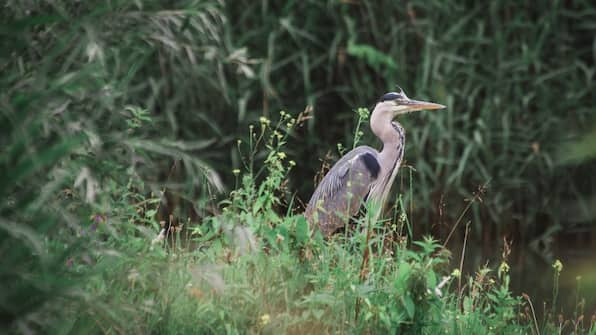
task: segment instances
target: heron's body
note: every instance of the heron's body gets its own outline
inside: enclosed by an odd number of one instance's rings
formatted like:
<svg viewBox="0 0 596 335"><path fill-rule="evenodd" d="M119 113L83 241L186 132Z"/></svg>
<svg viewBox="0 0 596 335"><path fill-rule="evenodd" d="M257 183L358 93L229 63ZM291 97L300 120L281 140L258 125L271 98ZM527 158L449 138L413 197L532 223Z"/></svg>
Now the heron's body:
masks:
<svg viewBox="0 0 596 335"><path fill-rule="evenodd" d="M421 107L436 109L445 107L437 104L427 103L408 99L403 92L399 93L389 93L384 95L373 111L370 122L372 131L383 143L383 147L380 152L368 146L360 146L352 150L345 155L332 167L319 184L312 196L306 208L305 215L311 224L317 224L324 236L329 236L342 227L357 213L365 202L371 202L375 204L375 219L379 215L388 195L404 155L405 137L405 131L399 123L391 121L397 113L402 114ZM399 100L403 104L399 105L391 103Z"/></svg>

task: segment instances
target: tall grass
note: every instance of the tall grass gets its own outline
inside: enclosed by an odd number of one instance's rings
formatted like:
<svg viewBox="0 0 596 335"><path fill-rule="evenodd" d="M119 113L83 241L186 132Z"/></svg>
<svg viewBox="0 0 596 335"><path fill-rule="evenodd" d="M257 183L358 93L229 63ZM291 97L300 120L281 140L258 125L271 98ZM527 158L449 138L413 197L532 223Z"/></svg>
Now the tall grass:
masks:
<svg viewBox="0 0 596 335"><path fill-rule="evenodd" d="M498 271L484 268L469 277L448 266L450 253L430 237L417 242L390 228L386 222L369 222L370 217L363 217L355 224L369 227L368 233L358 229L346 238L340 235L327 242L302 216L279 212L289 171L296 165L284 153L288 132L297 126L296 119L284 113L283 122L273 123L266 119L250 128L255 141L240 147L247 164L237 175L241 182L223 204L223 213L206 218L190 230L191 245L179 243L185 236L174 227L167 238L155 237L161 228L154 218L161 199L147 196L149 189L138 175L129 175L126 183L108 179L105 198L84 203L86 192L73 190L44 203L43 220L51 218L52 205L60 205L77 218L73 227L54 222L50 227L61 231L34 233L4 237L2 246L15 245L3 253L11 262L3 264L2 269L14 283L31 283L20 290L13 289L2 300L4 327L14 333L94 333L141 334L152 332L161 334L248 333L378 333L431 334L442 333L475 334L482 332L517 333L557 329L552 316L539 324L529 298L526 303L511 293L506 252ZM593 323L567 323L559 327L577 334L593 334ZM250 166L258 147L266 147L265 170L253 170ZM23 241L35 241L38 246L34 251L17 245ZM67 166L73 161L63 154L60 163ZM407 213L396 213L400 221L407 221ZM23 221L24 227L40 228L32 222ZM30 261L31 252L42 264ZM56 166L48 161L40 168ZM11 218L27 218L15 212Z"/></svg>
<svg viewBox="0 0 596 335"><path fill-rule="evenodd" d="M527 238L541 237L535 221L557 222L562 197L581 196L594 177L585 166L576 174L558 166L552 154L559 142L587 129L594 100L593 4L587 1L542 4L496 1L487 6L473 3L333 1L237 2L194 0L173 2L117 1L8 1L0 10L0 241L1 271L0 320L3 330L20 333L166 333L313 332L322 331L432 333L440 332L527 331L535 327L519 298L512 297L504 271L492 277L483 269L454 294L451 287L455 276L446 266L445 250L430 238L415 243L400 233L397 240L385 241L390 234L378 226L371 240L359 235L340 243L328 243L310 235L312 229L296 211L315 185L309 182L321 164L317 157L336 158L335 143L375 142L366 128L354 138L352 108L371 104L377 96L399 83L412 96L448 104L448 111L401 120L408 130L408 164L412 165L409 191L395 198L397 226L430 232L440 199L462 199L490 179L489 190L482 207L473 206L472 235L477 237L514 231ZM447 203L447 224L462 212L458 204ZM311 106L291 127L283 109L295 115ZM580 332L593 332L593 324L574 324ZM281 120L277 135L261 132Z"/></svg>
<svg viewBox="0 0 596 335"><path fill-rule="evenodd" d="M317 157L337 158L336 142L350 143L353 118L351 108L371 105L379 95L399 84L412 96L434 100L449 105L445 111L401 119L408 131L407 163L414 166L418 189L413 193L416 225L420 232L430 232L443 199L471 197L473 190L489 181L489 190L482 207L474 206L472 237L515 233L524 243L561 227L562 198L580 198L589 191L580 186L592 178L588 168L572 168L557 165L559 144L587 131L592 124L591 107L594 103L594 56L591 30L596 11L590 1L535 3L497 1L488 6L472 2L355 2L345 1L229 2L194 0L165 5L158 1L64 2L9 2L2 11L4 94L44 92L51 96L53 114L99 136L107 146L115 138L136 156L138 147L145 149L135 166L153 183L155 193L167 182L171 207L186 213L187 201L234 186L230 166L240 166L234 143L239 136L246 141L245 126L263 116L274 117L280 109L298 113L311 104L314 108L313 118L291 139L288 152L298 163L291 180L311 180L322 164ZM109 134L121 132L127 105L150 111L153 122L134 129L137 135L153 143L137 140L127 142ZM442 223L450 225L461 211L462 203L445 202ZM293 183L300 199L306 200L315 185L309 182ZM212 192L204 190L196 180L209 179ZM372 144L376 141L366 128L363 141ZM545 221L554 229L544 230L536 223Z"/></svg>
<svg viewBox="0 0 596 335"><path fill-rule="evenodd" d="M483 230L489 230L487 236L519 232L522 240L533 238L544 232L535 223L546 218L552 224L561 222L558 211L561 199L584 193L576 188L590 176L571 173L557 165L555 154L560 142L575 136L577 130L589 125L591 106L594 101L594 55L591 49L590 23L596 13L593 5L580 1L571 3L555 2L538 6L528 3L498 1L491 4L417 1L405 3L387 1L375 2L290 2L283 5L245 2L243 6L229 5L228 9L237 19L232 26L235 35L244 36L253 55L264 59L263 82L264 101L255 100L257 111L283 100L283 108L309 103L315 106L314 120L303 134L292 143L301 164L314 172L320 163L312 158L312 148L323 158L342 134L347 141L351 135L351 119L345 113L355 106L363 106L374 102L374 98L399 82L411 96L431 99L449 105L446 111L402 119L408 131L407 162L416 167L417 191L413 193L421 216L418 227L434 221L431 216L440 206L440 199L471 197L471 192L488 181L490 189L481 208L474 207L473 236L480 237ZM461 209L460 204L447 202L444 210L454 219ZM301 194L308 197L311 186L305 185ZM480 225L490 221L496 225ZM369 135L365 140L375 143ZM428 224L422 231L430 231Z"/></svg>

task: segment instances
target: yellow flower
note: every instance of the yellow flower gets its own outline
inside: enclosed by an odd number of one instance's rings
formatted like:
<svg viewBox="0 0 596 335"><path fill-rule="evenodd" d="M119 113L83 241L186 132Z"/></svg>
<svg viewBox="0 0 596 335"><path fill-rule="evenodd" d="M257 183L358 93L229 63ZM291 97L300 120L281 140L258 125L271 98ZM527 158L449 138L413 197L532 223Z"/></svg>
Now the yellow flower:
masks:
<svg viewBox="0 0 596 335"><path fill-rule="evenodd" d="M296 164L297 163L293 160L291 160L288 162L290 166L295 166Z"/></svg>
<svg viewBox="0 0 596 335"><path fill-rule="evenodd" d="M406 222L407 218L407 216L405 212L401 212L399 218L399 222L402 223Z"/></svg>
<svg viewBox="0 0 596 335"><path fill-rule="evenodd" d="M235 176L239 175L240 173L240 169L233 169L232 172Z"/></svg>
<svg viewBox="0 0 596 335"><path fill-rule="evenodd" d="M563 265L561 261L557 259L552 266L558 274L559 273L562 271L563 267Z"/></svg>
<svg viewBox="0 0 596 335"><path fill-rule="evenodd" d="M459 269L454 269L451 274L454 278L459 278L461 275L461 273Z"/></svg>
<svg viewBox="0 0 596 335"><path fill-rule="evenodd" d="M269 125L270 124L270 120L263 116L262 115L259 119L260 123L265 125Z"/></svg>
<svg viewBox="0 0 596 335"><path fill-rule="evenodd" d="M277 155L279 158L283 160L284 159L287 157L285 153L283 152L278 152Z"/></svg>
<svg viewBox="0 0 596 335"><path fill-rule="evenodd" d="M357 111L356 111L360 118L364 119L368 119L370 113L369 113L368 109L364 108L358 108Z"/></svg>
<svg viewBox="0 0 596 335"><path fill-rule="evenodd" d="M270 315L268 314L263 314L260 319L260 322L262 326L264 326L270 323Z"/></svg>
<svg viewBox="0 0 596 335"><path fill-rule="evenodd" d="M501 274L506 274L508 273L510 269L509 265L505 262L503 261L499 267L498 272L499 276L503 275Z"/></svg>

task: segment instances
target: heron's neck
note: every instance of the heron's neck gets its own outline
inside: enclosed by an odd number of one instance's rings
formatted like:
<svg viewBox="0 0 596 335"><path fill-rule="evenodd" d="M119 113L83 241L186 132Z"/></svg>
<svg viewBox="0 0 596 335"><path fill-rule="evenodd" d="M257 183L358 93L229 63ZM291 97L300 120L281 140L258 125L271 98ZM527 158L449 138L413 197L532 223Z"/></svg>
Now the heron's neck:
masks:
<svg viewBox="0 0 596 335"><path fill-rule="evenodd" d="M394 166L400 162L403 155L403 148L405 140L405 131L401 125L397 122L387 122L386 126L381 136L378 135L383 143L383 147L379 154L384 158L382 161L387 163L386 169L393 170Z"/></svg>
<svg viewBox="0 0 596 335"><path fill-rule="evenodd" d="M373 132L383 141L383 147L379 154L379 161L382 171L382 180L378 180L373 187L372 194L376 194L375 199L382 207L387 197L397 173L399 167L403 158L405 141L405 131L401 125L397 122L391 122L391 120L386 120L385 125L376 123L376 127L373 127ZM377 218L381 211L376 214Z"/></svg>
<svg viewBox="0 0 596 335"><path fill-rule="evenodd" d="M389 155L397 154L401 150L405 137L405 132L402 126L398 122L394 121L389 117L377 116L374 113L371 119L371 129L376 136L383 142L383 146L380 154Z"/></svg>

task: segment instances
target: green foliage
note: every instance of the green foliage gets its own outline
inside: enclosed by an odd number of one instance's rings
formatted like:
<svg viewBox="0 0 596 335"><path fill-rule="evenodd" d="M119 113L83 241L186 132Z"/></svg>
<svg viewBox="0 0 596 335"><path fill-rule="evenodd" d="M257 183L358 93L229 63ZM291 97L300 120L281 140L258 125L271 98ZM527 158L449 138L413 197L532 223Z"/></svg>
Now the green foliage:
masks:
<svg viewBox="0 0 596 335"><path fill-rule="evenodd" d="M521 232L521 240L531 239L542 233L535 223L546 216L551 224L561 224L559 211L569 194L586 194L579 185L593 179L590 173L569 174L567 169L556 164L560 142L576 136L591 123L591 107L594 103L594 69L591 27L596 11L589 1L547 3L536 7L536 3L498 1L490 4L416 1L407 4L393 1L359 2L329 1L322 3L291 1L282 6L246 2L228 9L235 21L234 35L243 37L255 57L264 59L263 103L267 106L300 106L307 103L315 106L314 120L304 135L292 142L300 161L310 165L307 171L316 171L321 164L312 156L323 157L343 135L343 143L350 142L352 118L347 114L353 106L369 105L379 95L399 84L413 97L427 98L448 105L448 110L401 118L409 136L405 159L416 168L416 191L412 195L420 210L411 218L428 230L433 222L433 209L441 207L436 200L470 198L473 190L489 181L489 190L481 206L474 205L473 236L478 238L484 229L501 236L506 227ZM455 218L460 212L462 204L447 201L443 213ZM313 186L297 184L303 189L300 195L307 198ZM261 100L252 105L260 112ZM364 141L374 143L374 139L369 135ZM305 92L297 98L295 92ZM487 222L496 223L493 229Z"/></svg>
<svg viewBox="0 0 596 335"><path fill-rule="evenodd" d="M478 185L491 184L482 206L474 205L473 236L479 238L484 228L499 236L509 230L520 232L522 241L538 237L544 232L533 223L546 217L557 231L565 196L590 193L580 186L592 178L589 167L570 175L567 167L556 164L560 143L587 132L594 100L594 69L591 27L596 11L591 1L553 2L537 6L532 2L459 3L374 1L289 1L279 5L272 2L187 0L166 4L160 1L8 2L1 15L3 94L16 104L45 111L63 123L77 126L98 139L94 155L106 154L105 148L115 144L138 159L135 168L157 185L168 183L170 195L186 200L175 203L182 213L202 196L233 188L234 176L227 171L241 162L234 144L237 137L247 142L246 125L283 108L295 114L307 105L314 106L313 118L291 139L288 153L300 164L288 186L297 190L298 199L307 200L315 185L309 182L321 166L317 157L325 157L338 142L352 143L352 107L373 104L376 97L399 84L413 97L426 98L448 105L446 111L402 118L408 133L407 162L415 167L416 192L403 192L419 205L412 216L421 231L428 233L439 208L436 198L451 199L469 198ZM443 214L454 220L461 211L461 202L446 202ZM591 151L589 138L566 153L576 156ZM138 138L123 142L122 127L129 127ZM370 132L363 129L362 142L375 144ZM152 121L148 123L143 114L127 116L145 110ZM211 183L206 191L202 179Z"/></svg>
<svg viewBox="0 0 596 335"><path fill-rule="evenodd" d="M247 333L382 333L425 334L448 333L526 333L533 329L532 318L523 312L525 303L509 291L508 266L503 262L496 277L487 269L482 269L463 286L454 289L461 273L448 270L449 253L431 237L410 243L404 235L393 236L382 221L369 224L370 217L364 217L356 224L374 230L371 238L364 230L355 230L352 236L324 240L302 215L280 214L278 207L286 198L283 186L293 165L282 152L295 124L294 118L282 112L282 121L275 124L262 118L257 131L252 127L240 183L223 204L223 212L204 219L202 224L191 227L189 239L193 246L190 250L180 243L182 236L175 230L163 241L155 216L162 201L149 193L146 184L135 174L130 174L127 180L103 179L106 192L99 192L87 202L87 193L72 189L67 197L50 197L43 205L61 205L78 218L78 225L69 228L56 222L50 227L60 230L60 234L45 233L48 238L38 240L17 230L3 239L3 246L30 240L40 258L56 259L54 263L27 261L31 249L14 246L3 270L13 282L22 283L13 277L27 278L33 282L13 290L2 302L5 325L15 332L50 330L55 333L158 333L162 334ZM257 171L252 169L259 146L265 146L264 169ZM60 165L65 168L76 162L62 155ZM60 156L39 168L51 168ZM588 333L592 328L581 326L577 333ZM45 210L39 213L46 219L52 216ZM543 326L550 329L555 326L548 320ZM26 222L26 227L37 228L42 226Z"/></svg>
<svg viewBox="0 0 596 335"><path fill-rule="evenodd" d="M447 268L448 253L431 237L412 243L411 224L431 226L434 194L464 196L491 178L491 196L474 212L477 235L490 222L514 223L532 237L536 215L545 213L555 222L561 195L593 177L568 173L551 156L560 139L584 132L593 104L593 62L590 31L596 11L590 2L515 3L463 4L414 1L405 5L399 2L307 1L272 2L187 0L173 1L7 1L0 13L0 253L0 329L15 333L181 333L462 333L527 333L536 328L558 330L553 314L540 324L527 312L528 302L510 293L508 271L483 269L455 289L456 276ZM352 132L353 107L368 104L398 82L413 97L429 97L450 107L447 111L402 120L408 131L408 158L417 168L409 190L395 199L394 225L360 219L362 229L326 242L300 214L300 203L314 188L309 181L334 143L372 142L371 134L361 127L368 118L368 109L357 109L357 132ZM594 333L594 324L575 322L574 333ZM578 148L581 156L589 151L589 141ZM460 209L449 203L448 214L457 215ZM295 118L306 104L314 107ZM416 202L419 212L405 213Z"/></svg>
<svg viewBox="0 0 596 335"><path fill-rule="evenodd" d="M596 130L592 129L591 131L584 135L579 139L574 142L570 143L566 143L561 149L559 155L562 163L570 164L571 163L576 163L588 160L593 160L596 155Z"/></svg>
<svg viewBox="0 0 596 335"><path fill-rule="evenodd" d="M373 47L369 45L356 44L350 41L348 42L347 51L346 49L348 55L361 59L367 64L371 66L374 69L378 71L381 69L381 65L384 65L391 70L395 70L397 67L393 59L389 56L381 52Z"/></svg>

